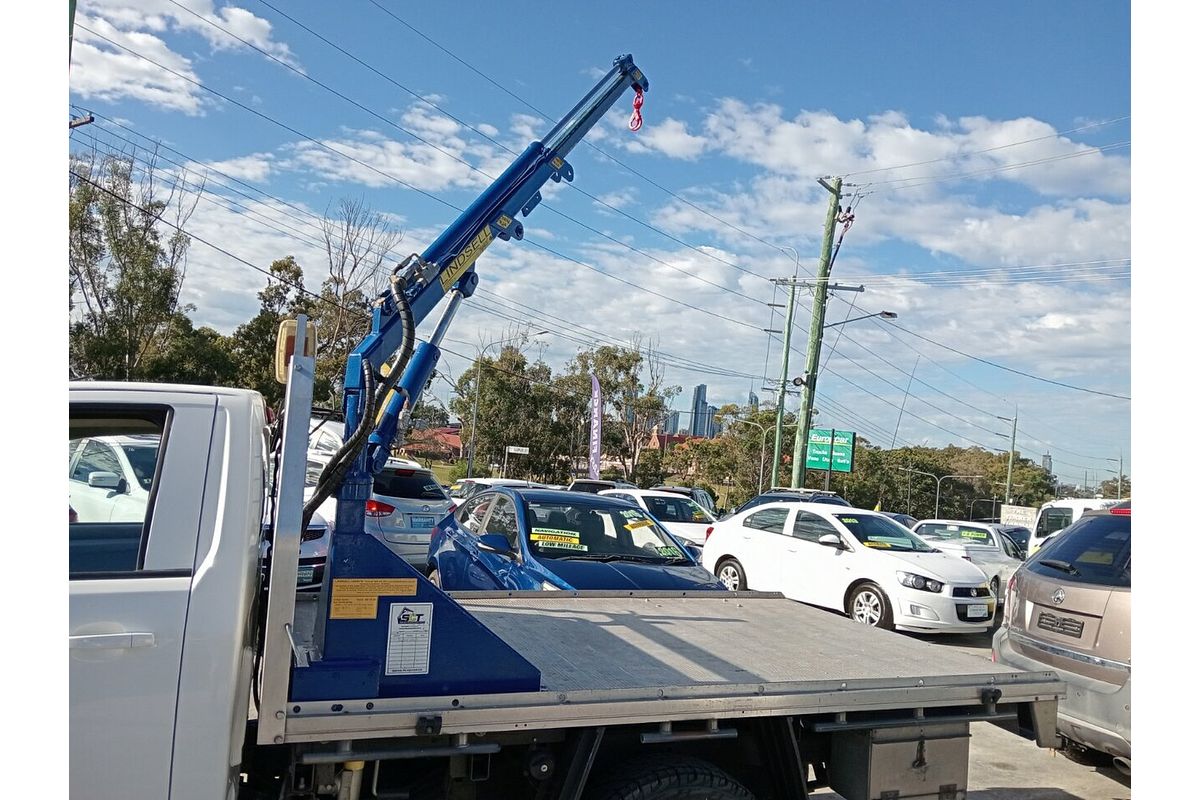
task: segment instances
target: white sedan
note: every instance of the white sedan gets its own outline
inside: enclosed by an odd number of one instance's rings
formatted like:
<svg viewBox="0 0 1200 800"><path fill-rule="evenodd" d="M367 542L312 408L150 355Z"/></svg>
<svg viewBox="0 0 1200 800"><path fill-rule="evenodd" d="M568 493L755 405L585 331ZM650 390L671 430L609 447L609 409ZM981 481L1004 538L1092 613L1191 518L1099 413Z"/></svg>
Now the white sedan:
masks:
<svg viewBox="0 0 1200 800"><path fill-rule="evenodd" d="M626 500L642 508L666 527L671 534L687 543L703 548L708 533L716 523L715 518L705 509L689 497L676 492L653 490L619 488L600 491L600 495Z"/></svg>
<svg viewBox="0 0 1200 800"><path fill-rule="evenodd" d="M937 552L905 527L879 513L824 504L787 502L760 505L716 523L703 551L702 563L730 589L777 591L792 599L845 613L856 621L876 627L919 632L971 633L989 630L997 602L982 571L959 556Z"/></svg>
<svg viewBox="0 0 1200 800"><path fill-rule="evenodd" d="M1001 591L1007 586L1009 578L1022 564L1019 551L1014 542L1003 535L1003 526L985 523L952 520L932 519L919 521L913 527L913 532L931 546L967 560L979 567L988 578L993 594L1002 601Z"/></svg>

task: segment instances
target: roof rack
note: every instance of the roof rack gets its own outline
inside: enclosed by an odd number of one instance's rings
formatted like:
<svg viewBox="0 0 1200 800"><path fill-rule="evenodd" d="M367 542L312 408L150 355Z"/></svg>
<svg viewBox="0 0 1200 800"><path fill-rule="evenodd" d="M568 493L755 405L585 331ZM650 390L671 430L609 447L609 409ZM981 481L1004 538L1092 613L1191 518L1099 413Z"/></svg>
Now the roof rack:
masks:
<svg viewBox="0 0 1200 800"><path fill-rule="evenodd" d="M801 487L772 486L766 491L771 492L790 492L814 495L821 495L838 496L835 491L813 489Z"/></svg>

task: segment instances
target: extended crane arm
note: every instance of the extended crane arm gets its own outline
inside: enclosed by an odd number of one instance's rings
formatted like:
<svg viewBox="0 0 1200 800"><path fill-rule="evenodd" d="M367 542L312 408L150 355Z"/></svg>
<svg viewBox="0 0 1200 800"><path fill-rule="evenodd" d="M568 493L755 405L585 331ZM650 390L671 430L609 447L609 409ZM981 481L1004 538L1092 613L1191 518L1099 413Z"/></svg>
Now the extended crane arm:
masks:
<svg viewBox="0 0 1200 800"><path fill-rule="evenodd" d="M540 188L547 181L573 180L574 172L565 157L630 86L640 93L648 90L648 82L629 54L615 58L611 71L540 141L534 141L420 256L407 259L394 277L394 290L381 295L374 310L371 331L347 359L344 387L344 408L347 433L356 429L366 405L364 368L377 375L400 346L405 334L397 298L401 293L410 311L413 326L420 324L448 291L453 297L429 341L418 346L409 361L370 438L366 453L357 458L338 494L339 504L337 530L362 530L363 503L369 497L370 473L382 468L395 436L406 400L418 398L431 377L440 355L438 346L462 299L472 294L478 282L473 264L494 239L522 239L524 231L517 212L527 217L541 200Z"/></svg>

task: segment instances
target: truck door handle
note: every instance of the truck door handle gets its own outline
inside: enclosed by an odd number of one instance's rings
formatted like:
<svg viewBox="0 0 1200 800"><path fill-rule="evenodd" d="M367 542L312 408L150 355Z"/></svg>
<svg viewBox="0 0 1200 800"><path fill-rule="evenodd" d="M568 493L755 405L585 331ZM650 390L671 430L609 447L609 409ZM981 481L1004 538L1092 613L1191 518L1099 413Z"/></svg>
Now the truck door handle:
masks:
<svg viewBox="0 0 1200 800"><path fill-rule="evenodd" d="M69 637L69 649L95 650L100 649L128 649L150 647L155 646L155 635L151 632L123 632L121 633L81 635L73 635Z"/></svg>

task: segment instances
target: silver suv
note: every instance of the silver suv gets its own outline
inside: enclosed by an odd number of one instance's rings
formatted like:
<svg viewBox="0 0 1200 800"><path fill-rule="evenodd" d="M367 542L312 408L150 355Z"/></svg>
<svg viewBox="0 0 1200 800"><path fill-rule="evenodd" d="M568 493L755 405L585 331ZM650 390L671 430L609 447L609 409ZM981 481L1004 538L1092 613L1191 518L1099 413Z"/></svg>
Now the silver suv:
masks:
<svg viewBox="0 0 1200 800"><path fill-rule="evenodd" d="M1036 551L1009 580L1004 619L993 640L992 660L1013 669L1034 671L1053 670L1067 683L1067 695L1058 704L1058 731L1074 749L1095 750L1110 756L1121 771L1130 771L1131 747L1131 516L1128 502L1110 508L1088 512Z"/></svg>
<svg viewBox="0 0 1200 800"><path fill-rule="evenodd" d="M373 492L366 505L365 531L381 540L394 552L422 571L428 562L429 543L434 526L452 510L454 503L432 473L413 462L389 459L384 468L374 477Z"/></svg>

